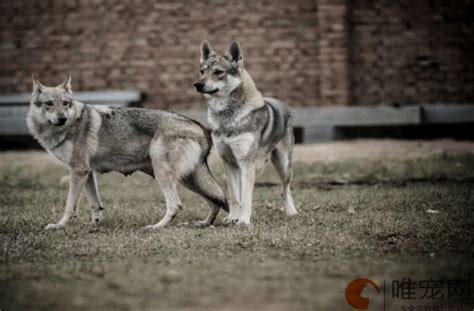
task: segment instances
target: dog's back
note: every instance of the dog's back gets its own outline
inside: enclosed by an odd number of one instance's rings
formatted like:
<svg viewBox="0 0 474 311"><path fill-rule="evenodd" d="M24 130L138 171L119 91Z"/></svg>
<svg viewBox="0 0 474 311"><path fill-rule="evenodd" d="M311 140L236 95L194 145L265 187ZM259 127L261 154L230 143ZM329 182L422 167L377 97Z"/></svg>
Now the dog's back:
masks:
<svg viewBox="0 0 474 311"><path fill-rule="evenodd" d="M99 172L118 171L127 174L137 170L141 170L152 175L152 169L150 161L150 145L153 139L160 139L164 141L172 141L180 138L195 142L199 148L197 156L202 162L208 154L211 147L210 139L207 131L202 125L179 114L158 110L135 108L111 108L100 112L100 128L97 134L98 147L91 159L91 163ZM88 109L95 109L89 105ZM106 157L108 161L103 161Z"/></svg>
<svg viewBox="0 0 474 311"><path fill-rule="evenodd" d="M268 115L266 125L262 133L262 147L266 147L272 149L281 141L291 127L292 118L292 114L287 104L283 102L273 98L265 97L264 100L266 109L268 110Z"/></svg>

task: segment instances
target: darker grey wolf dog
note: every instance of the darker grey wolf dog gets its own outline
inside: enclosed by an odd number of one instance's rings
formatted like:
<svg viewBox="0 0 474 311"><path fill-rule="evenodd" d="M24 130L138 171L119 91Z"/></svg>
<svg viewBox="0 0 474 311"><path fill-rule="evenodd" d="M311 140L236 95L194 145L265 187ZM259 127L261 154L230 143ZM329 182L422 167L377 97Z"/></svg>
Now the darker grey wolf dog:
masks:
<svg viewBox="0 0 474 311"><path fill-rule="evenodd" d="M211 211L207 218L197 224L204 226L212 224L221 208L228 210L228 206L223 192L208 168L207 159L212 143L208 130L196 122L180 115L164 111L133 108L111 108L87 105L73 100L71 85L71 75L63 83L56 87L46 87L33 77L33 92L27 122L30 131L46 150L70 168L70 182L64 215L58 223L46 225L46 229L62 228L76 212L76 206L83 188L92 207L92 221L96 224L100 224L102 205L98 192L95 172L117 171L124 174L130 174L136 171L141 171L157 179L166 200L166 214L157 224L144 227L150 229L158 229L168 224L182 207L177 190L178 182L202 196L210 203Z"/></svg>
<svg viewBox="0 0 474 311"><path fill-rule="evenodd" d="M297 211L294 205L290 187L292 176L292 156L294 141L291 123L292 115L287 105L282 102L272 98L264 98L257 89L252 79L244 67L243 54L240 44L236 41L232 42L224 55L220 56L215 53L208 41L204 41L201 46L200 75L194 85L196 90L202 93L208 104L208 121L211 128L213 142L225 164L229 196L230 212L225 222L241 224L250 224L252 198L256 172L262 168L269 158L272 162L281 179L283 188L284 207L287 215L296 215Z"/></svg>

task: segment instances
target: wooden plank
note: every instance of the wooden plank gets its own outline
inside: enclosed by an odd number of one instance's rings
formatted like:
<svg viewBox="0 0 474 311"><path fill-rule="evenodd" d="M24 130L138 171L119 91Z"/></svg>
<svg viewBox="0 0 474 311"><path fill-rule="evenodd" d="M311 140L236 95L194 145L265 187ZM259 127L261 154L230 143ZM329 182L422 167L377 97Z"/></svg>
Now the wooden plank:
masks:
<svg viewBox="0 0 474 311"><path fill-rule="evenodd" d="M337 129L333 126L311 126L309 127L304 127L303 132L302 143L306 144L332 141L337 139Z"/></svg>
<svg viewBox="0 0 474 311"><path fill-rule="evenodd" d="M25 93L22 94L11 94L1 95L0 98L0 106L7 105L7 106L14 105L21 105L30 104L31 94Z"/></svg>
<svg viewBox="0 0 474 311"><path fill-rule="evenodd" d="M12 118L8 119L0 119L0 136L19 135L30 135L26 123L26 119L24 118Z"/></svg>
<svg viewBox="0 0 474 311"><path fill-rule="evenodd" d="M0 119L17 118L25 118L29 108L28 106L0 106Z"/></svg>
<svg viewBox="0 0 474 311"><path fill-rule="evenodd" d="M129 103L136 102L140 101L142 97L141 92L132 90L108 90L106 91L100 91L82 92L74 93L73 98L78 101L87 103L90 102L98 103L103 102L109 102L122 103L126 102Z"/></svg>
<svg viewBox="0 0 474 311"><path fill-rule="evenodd" d="M106 90L102 91L77 92L73 93L73 98L78 101L86 103L124 103L139 102L142 97L142 93L138 91L134 90ZM0 106L5 105L21 105L30 103L31 94L27 93L21 94L14 94L0 95Z"/></svg>
<svg viewBox="0 0 474 311"><path fill-rule="evenodd" d="M474 122L474 105L456 105L436 104L434 105L423 105L421 110L422 120L423 124L446 124L465 123L469 123Z"/></svg>
<svg viewBox="0 0 474 311"><path fill-rule="evenodd" d="M423 105L422 107L418 106L412 106L396 108L392 107L307 107L309 108L297 107L292 109L295 115L294 126L297 127L308 128L305 136L310 137L321 134L320 130L325 128L328 131L322 136L329 137L334 134L330 127L349 126L391 126L404 125L457 123L474 122L474 105ZM0 107L0 135L12 135L16 129L22 133L28 133L24 121L28 108L25 106L10 106L4 105ZM192 110L182 110L177 112L203 123L207 125L207 111L203 109L199 110L194 109ZM127 103L109 103L109 106L123 106ZM14 122L20 122L19 126L13 125Z"/></svg>
<svg viewBox="0 0 474 311"><path fill-rule="evenodd" d="M360 126L407 125L420 124L420 108L416 106L395 108L393 107L307 107L309 108L298 107L292 108L294 116L293 126L298 127L325 126ZM180 110L179 113L199 121L205 124L207 123L207 110Z"/></svg>
<svg viewBox="0 0 474 311"><path fill-rule="evenodd" d="M420 111L418 106L394 108L396 107L325 107L295 108L292 109L295 117L293 123L295 127L322 126L373 126L396 125L409 125L420 124Z"/></svg>

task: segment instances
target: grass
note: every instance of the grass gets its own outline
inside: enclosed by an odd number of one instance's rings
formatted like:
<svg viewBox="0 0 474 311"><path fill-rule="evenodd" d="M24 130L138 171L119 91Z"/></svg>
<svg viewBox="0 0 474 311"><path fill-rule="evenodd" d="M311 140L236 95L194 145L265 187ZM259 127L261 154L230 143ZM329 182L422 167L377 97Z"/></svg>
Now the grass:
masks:
<svg viewBox="0 0 474 311"><path fill-rule="evenodd" d="M181 193L185 208L169 227L157 232L141 231L141 227L158 221L164 210L164 200L155 182L151 178L139 173L127 178L114 173L100 176L99 185L105 208L103 225L97 230L89 224L89 209L84 198L80 205L79 214L64 231L42 231L43 226L59 219L62 213L67 187L59 182L68 170L52 162L41 165L2 165L0 175L0 310L105 310L243 310L351 310L344 300L344 291L348 282L357 277L369 277L380 283L406 277L414 279L445 278L473 278L474 221L473 212L474 157L458 156L405 161L359 161L324 164L295 163L294 197L301 215L287 220L280 208L279 189L276 176L270 171L262 174L254 198L253 228L222 227L223 212L219 217L215 227L203 229L193 227L194 221L204 217L208 211L204 201L182 188ZM388 306L399 306L403 301L387 301ZM5 164L12 159L0 155L0 162ZM373 295L373 304L381 303L381 297ZM223 182L219 165L215 174ZM439 211L435 214L426 213L429 209Z"/></svg>

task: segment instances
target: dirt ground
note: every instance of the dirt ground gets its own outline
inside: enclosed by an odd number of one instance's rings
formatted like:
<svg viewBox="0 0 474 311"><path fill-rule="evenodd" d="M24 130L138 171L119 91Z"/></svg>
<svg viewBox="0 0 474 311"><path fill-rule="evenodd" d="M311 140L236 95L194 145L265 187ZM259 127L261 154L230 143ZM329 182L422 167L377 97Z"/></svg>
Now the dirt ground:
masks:
<svg viewBox="0 0 474 311"><path fill-rule="evenodd" d="M391 296L395 281L409 278L418 283L427 280L441 280L445 285L460 279L468 280L474 290L474 233L474 143L449 140L420 141L376 140L351 141L297 146L295 152L293 192L299 215L288 219L281 210L278 178L270 168L258 179L253 202L253 226L249 228L227 227L221 223L225 213L220 214L213 228L197 229L192 224L207 214L208 208L202 199L184 189L180 190L184 208L169 227L157 232L142 231L141 227L157 222L164 212L164 199L154 180L140 173L127 177L114 173L99 176L99 188L105 208L103 224L98 228L91 226L88 202L82 199L77 216L64 231L44 231L43 227L61 216L67 191L67 169L42 151L0 153L0 310L333 310L352 310L344 295L347 284L357 278L370 278L380 285L381 294L370 288L364 289L364 296L370 299L370 310L415 310L419 306L424 310L445 310L473 310L473 300L463 296L432 300L422 299L423 289L417 288L417 299L403 300ZM221 185L225 184L221 165L214 157L211 166Z"/></svg>

